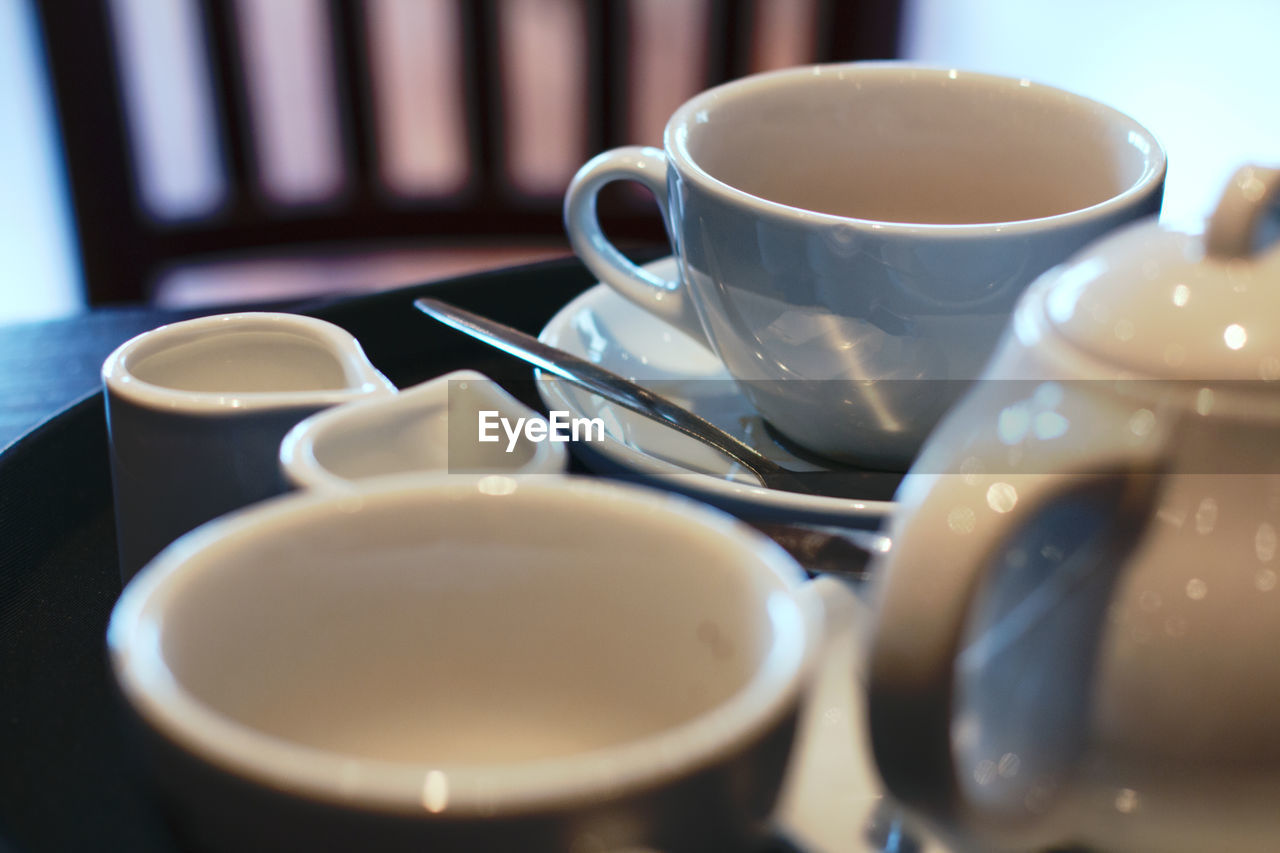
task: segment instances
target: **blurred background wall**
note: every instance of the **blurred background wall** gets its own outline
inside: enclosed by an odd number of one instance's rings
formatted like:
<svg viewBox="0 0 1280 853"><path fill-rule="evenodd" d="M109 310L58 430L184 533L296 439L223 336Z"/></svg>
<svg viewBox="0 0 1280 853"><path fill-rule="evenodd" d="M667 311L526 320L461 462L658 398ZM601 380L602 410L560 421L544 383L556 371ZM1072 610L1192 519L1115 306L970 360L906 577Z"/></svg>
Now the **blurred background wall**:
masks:
<svg viewBox="0 0 1280 853"><path fill-rule="evenodd" d="M254 187L254 216L242 222L244 232L292 238L285 214L332 222L328 234L342 235L345 224L328 209L352 192L349 154L363 152L376 184L371 195L396 229L374 254L336 239L308 252L204 253L138 282L138 293L170 306L286 297L394 285L567 252L553 211L574 168L601 148L627 141L656 144L670 109L706 84L709 66L726 76L833 56L896 55L933 64L1019 76L1081 92L1132 114L1165 142L1171 161L1164 220L1176 227L1195 228L1235 164L1248 160L1280 162L1280 100L1270 63L1280 22L1280 4L1266 0L1079 0L909 0L874 19L858 17L870 3L847 0L583 0L483 0L483 7L446 0L0 0L0 320L57 315L85 305L86 268L79 260L76 218L52 91L49 54L39 24L54 3L101 9L113 42L127 141L115 140L104 124L101 169L112 169L111 141L134 168L113 198L78 199L82 220L89 201L103 211L81 225L90 229L113 211L140 211L162 235L200 217L230 216L237 174ZM375 157L339 120L349 96L330 69L352 59L343 25L358 29L371 90L368 136L377 138ZM611 98L583 68L611 68L582 22L599 18L602 9L624 20L629 61L624 96ZM482 209L499 196L475 195L476 146L469 140L477 121L499 138L501 150L487 154L498 167L502 206L519 234L500 235ZM493 116L474 116L466 38L481 23L498 62L479 68L488 85L507 93ZM231 132L252 137L252 155L231 156L225 124L228 87L244 91ZM884 49L853 31L890 18L898 34ZM416 234L396 209L426 207L432 233ZM619 209L631 217L656 219L639 198L624 198ZM447 203L470 192L483 203L470 213ZM534 228L518 225L532 209L551 213ZM725 20L734 22L739 43L723 46ZM228 38L236 44L231 72L221 66ZM230 10L209 36L209 9ZM339 8L359 19L329 20ZM605 130L589 129L607 112Z"/></svg>
<svg viewBox="0 0 1280 853"><path fill-rule="evenodd" d="M73 224L50 93L30 0L0 0L0 321L66 314L83 303L83 284L77 256Z"/></svg>

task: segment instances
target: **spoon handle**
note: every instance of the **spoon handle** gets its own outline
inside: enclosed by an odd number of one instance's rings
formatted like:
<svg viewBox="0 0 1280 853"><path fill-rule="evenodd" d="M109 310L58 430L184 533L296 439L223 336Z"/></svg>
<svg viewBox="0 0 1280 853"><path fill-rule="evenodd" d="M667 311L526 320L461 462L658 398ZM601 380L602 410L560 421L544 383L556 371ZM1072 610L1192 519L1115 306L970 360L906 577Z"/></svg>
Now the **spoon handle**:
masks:
<svg viewBox="0 0 1280 853"><path fill-rule="evenodd" d="M708 421L643 387L597 365L542 342L526 333L436 299L423 297L413 303L417 309L452 328L496 347L535 366L639 414L661 422L682 433L710 445L757 476L765 486L791 474L786 469Z"/></svg>
<svg viewBox="0 0 1280 853"><path fill-rule="evenodd" d="M754 473L765 486L819 494L802 475L784 468L709 422L641 386L585 360L548 345L523 332L432 298L419 298L414 307L445 324L642 415L660 421L682 433L709 444ZM888 537L865 530L751 520L750 525L774 539L808 572L839 575L854 581L865 579L867 565L872 556L891 547Z"/></svg>
<svg viewBox="0 0 1280 853"><path fill-rule="evenodd" d="M800 523L750 520L747 524L774 540L800 565L811 574L833 575L854 581L863 581L869 577L869 565L876 556L890 551L891 541L886 535L866 530Z"/></svg>

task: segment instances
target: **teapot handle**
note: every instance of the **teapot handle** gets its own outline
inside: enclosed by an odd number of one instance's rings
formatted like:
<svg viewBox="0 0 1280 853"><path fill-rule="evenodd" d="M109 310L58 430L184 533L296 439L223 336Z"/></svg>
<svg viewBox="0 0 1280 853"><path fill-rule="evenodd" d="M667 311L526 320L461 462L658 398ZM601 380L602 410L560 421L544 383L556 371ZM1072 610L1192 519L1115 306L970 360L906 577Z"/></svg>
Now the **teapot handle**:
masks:
<svg viewBox="0 0 1280 853"><path fill-rule="evenodd" d="M1208 254L1221 259L1242 258L1252 255L1259 250L1260 232L1268 214L1280 214L1280 168L1246 165L1237 170L1227 185L1208 223L1205 240ZM1280 238L1280 234L1271 234L1272 239Z"/></svg>
<svg viewBox="0 0 1280 853"><path fill-rule="evenodd" d="M927 449L901 487L891 538L893 543L882 574L875 577L876 616L867 670L868 722L876 764L889 791L908 804L947 821L963 822L951 737L954 669L969 612L993 556L1041 511L1082 490L1102 489L1116 509L1100 538L1107 570L1117 568L1144 528L1161 478L1164 438L1155 427L1147 431L1130 427L1153 423L1149 418L1132 419L1143 408L1062 383L1063 400L1055 411L1070 418L1066 434L1032 430L1011 448L1009 431L988 422L976 429L970 409L963 418L949 418L930 443L951 460L1012 460L1004 469L978 473L934 464ZM998 382L985 388L988 395L998 395L1017 382ZM999 418L1003 409L984 402L983 410Z"/></svg>

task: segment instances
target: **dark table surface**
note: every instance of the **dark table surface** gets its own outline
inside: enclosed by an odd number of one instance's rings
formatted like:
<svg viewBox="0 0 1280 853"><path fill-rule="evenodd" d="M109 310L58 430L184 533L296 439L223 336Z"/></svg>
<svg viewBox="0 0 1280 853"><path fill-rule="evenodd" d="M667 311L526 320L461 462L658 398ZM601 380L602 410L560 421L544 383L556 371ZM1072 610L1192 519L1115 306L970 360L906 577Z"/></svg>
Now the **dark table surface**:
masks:
<svg viewBox="0 0 1280 853"><path fill-rule="evenodd" d="M137 306L100 309L46 321L0 325L0 448L4 448L32 428L76 401L100 389L100 368L106 357L121 343L137 334L164 323L212 312L178 312Z"/></svg>

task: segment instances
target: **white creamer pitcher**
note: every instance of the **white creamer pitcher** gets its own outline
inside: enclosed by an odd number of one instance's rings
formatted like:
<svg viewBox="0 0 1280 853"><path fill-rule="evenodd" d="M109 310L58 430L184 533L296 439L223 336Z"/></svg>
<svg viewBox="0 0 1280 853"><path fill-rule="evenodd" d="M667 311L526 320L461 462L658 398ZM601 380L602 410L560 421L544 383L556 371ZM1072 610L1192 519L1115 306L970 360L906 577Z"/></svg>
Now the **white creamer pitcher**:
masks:
<svg viewBox="0 0 1280 853"><path fill-rule="evenodd" d="M285 490L276 466L281 439L296 422L321 409L354 399L394 394L396 388L370 363L355 338L332 323L300 315L261 312L219 315L166 325L133 338L114 351L103 366L121 573L125 581L171 540L215 516Z"/></svg>

